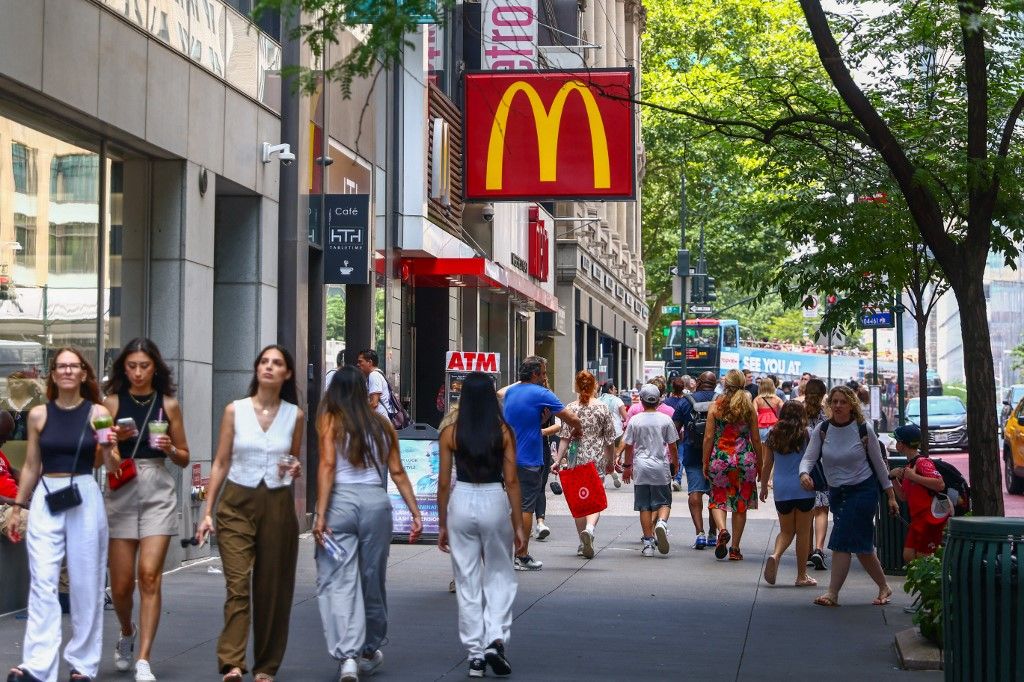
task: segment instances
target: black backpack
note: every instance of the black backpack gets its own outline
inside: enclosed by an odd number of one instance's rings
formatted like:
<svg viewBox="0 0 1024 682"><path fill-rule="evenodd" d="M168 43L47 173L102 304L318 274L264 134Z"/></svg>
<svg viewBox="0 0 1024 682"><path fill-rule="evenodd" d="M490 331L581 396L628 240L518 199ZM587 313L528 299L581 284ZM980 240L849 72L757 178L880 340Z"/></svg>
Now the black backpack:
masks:
<svg viewBox="0 0 1024 682"><path fill-rule="evenodd" d="M697 402L689 393L683 397L690 402L691 406L687 421L684 425L686 442L691 445L699 444L703 442L705 434L708 413L714 401L713 400Z"/></svg>
<svg viewBox="0 0 1024 682"><path fill-rule="evenodd" d="M401 430L411 425L412 421L408 412L403 406L399 395L391 386L384 372L378 369L374 369L384 378L392 408L391 410L384 409L388 414L389 419L396 430Z"/></svg>
<svg viewBox="0 0 1024 682"><path fill-rule="evenodd" d="M971 489L962 474L951 464L939 459L933 459L932 461L936 469L940 474L946 487L946 494L952 500L955 496L954 516L963 516L971 510ZM955 495L950 495L950 490L955 491Z"/></svg>

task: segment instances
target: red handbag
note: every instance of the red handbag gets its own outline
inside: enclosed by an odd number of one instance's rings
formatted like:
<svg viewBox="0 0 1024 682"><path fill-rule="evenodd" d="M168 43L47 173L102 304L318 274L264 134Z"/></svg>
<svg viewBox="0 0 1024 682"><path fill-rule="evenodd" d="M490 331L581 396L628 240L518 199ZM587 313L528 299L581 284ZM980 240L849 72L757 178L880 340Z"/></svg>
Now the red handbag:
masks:
<svg viewBox="0 0 1024 682"><path fill-rule="evenodd" d="M107 482L109 490L116 490L137 477L137 468L134 458L131 458L122 460L116 472L107 472Z"/></svg>
<svg viewBox="0 0 1024 682"><path fill-rule="evenodd" d="M594 461L586 464L561 470L559 475L565 498L573 518L579 518L604 511L608 507L606 491Z"/></svg>

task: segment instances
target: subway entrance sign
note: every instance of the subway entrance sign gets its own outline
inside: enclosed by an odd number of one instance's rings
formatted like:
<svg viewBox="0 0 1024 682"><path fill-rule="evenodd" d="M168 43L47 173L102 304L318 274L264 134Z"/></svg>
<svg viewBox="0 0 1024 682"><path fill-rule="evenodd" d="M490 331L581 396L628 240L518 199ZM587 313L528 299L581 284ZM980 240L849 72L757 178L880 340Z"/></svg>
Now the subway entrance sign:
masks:
<svg viewBox="0 0 1024 682"><path fill-rule="evenodd" d="M464 124L465 194L467 199L486 200L606 199L629 200L635 199L635 107L632 103L634 74L631 69L593 69L585 71L494 71L469 73L465 77L465 115Z"/></svg>
<svg viewBox="0 0 1024 682"><path fill-rule="evenodd" d="M895 327L894 315L892 311L882 310L866 310L861 312L858 322L858 326L862 329L887 329Z"/></svg>

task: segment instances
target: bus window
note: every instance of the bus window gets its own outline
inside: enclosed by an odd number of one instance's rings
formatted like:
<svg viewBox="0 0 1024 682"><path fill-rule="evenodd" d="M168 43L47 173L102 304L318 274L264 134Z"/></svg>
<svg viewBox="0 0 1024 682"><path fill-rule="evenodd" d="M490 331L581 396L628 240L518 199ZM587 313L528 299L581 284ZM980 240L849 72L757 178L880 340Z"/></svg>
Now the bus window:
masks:
<svg viewBox="0 0 1024 682"><path fill-rule="evenodd" d="M733 325L728 325L723 327L722 346L726 348L734 348L738 346L737 333L737 327Z"/></svg>

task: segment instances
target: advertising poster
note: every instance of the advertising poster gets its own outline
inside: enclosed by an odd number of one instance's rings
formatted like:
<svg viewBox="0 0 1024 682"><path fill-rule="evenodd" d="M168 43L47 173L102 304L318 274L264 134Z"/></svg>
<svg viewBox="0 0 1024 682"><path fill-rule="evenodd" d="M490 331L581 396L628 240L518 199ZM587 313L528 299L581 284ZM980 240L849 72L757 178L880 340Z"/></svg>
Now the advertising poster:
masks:
<svg viewBox="0 0 1024 682"><path fill-rule="evenodd" d="M402 462L414 491L423 521L423 536L436 536L438 532L438 508L437 499L439 464L439 446L436 440L399 439L399 445ZM407 535L411 526L411 515L393 481L388 477L388 491L393 507L393 535L401 537Z"/></svg>
<svg viewBox="0 0 1024 682"><path fill-rule="evenodd" d="M445 409L446 413L458 404L462 389L462 385L468 375L473 371L483 372L491 375L497 385L500 380L500 354L487 352L449 351L446 355L445 392L446 402Z"/></svg>

